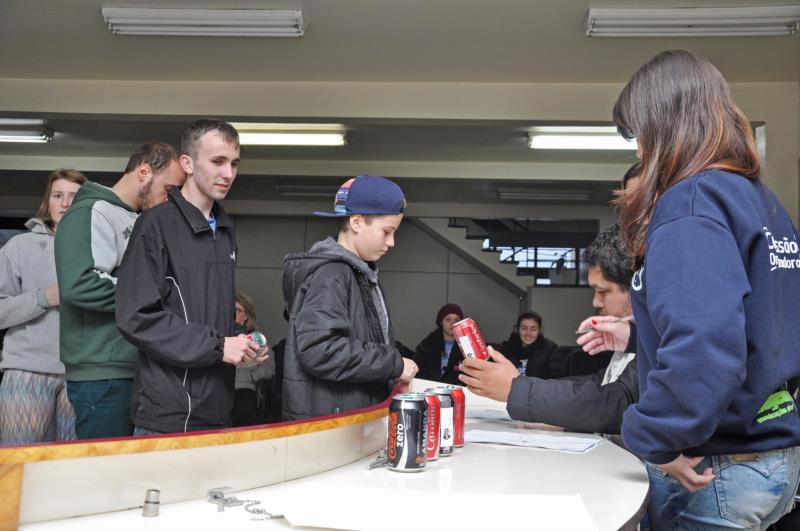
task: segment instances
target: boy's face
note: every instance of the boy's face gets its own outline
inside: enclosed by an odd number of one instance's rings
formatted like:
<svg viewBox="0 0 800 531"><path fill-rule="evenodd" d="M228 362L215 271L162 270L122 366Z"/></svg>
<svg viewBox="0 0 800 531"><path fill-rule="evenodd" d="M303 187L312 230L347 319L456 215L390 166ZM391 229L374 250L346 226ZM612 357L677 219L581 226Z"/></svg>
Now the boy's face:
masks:
<svg viewBox="0 0 800 531"><path fill-rule="evenodd" d="M392 215L372 216L366 217L358 214L351 217L350 222L350 228L354 231L353 243L360 258L366 262L376 261L380 258L394 246L394 235L401 223L404 214Z"/></svg>

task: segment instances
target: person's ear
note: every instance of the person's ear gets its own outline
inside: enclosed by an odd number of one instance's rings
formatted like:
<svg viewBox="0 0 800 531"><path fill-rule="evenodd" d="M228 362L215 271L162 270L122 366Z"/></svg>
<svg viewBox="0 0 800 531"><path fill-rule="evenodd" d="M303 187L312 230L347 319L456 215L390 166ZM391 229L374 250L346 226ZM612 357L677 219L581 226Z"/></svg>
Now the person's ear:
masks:
<svg viewBox="0 0 800 531"><path fill-rule="evenodd" d="M141 163L136 169L137 178L140 183L146 182L152 177L153 173L151 167L148 163Z"/></svg>
<svg viewBox="0 0 800 531"><path fill-rule="evenodd" d="M193 160L189 155L183 154L179 157L179 162L184 172L188 175L193 173Z"/></svg>
<svg viewBox="0 0 800 531"><path fill-rule="evenodd" d="M360 214L356 214L351 216L349 220L350 226L354 233L358 234L362 228L365 223L364 217Z"/></svg>

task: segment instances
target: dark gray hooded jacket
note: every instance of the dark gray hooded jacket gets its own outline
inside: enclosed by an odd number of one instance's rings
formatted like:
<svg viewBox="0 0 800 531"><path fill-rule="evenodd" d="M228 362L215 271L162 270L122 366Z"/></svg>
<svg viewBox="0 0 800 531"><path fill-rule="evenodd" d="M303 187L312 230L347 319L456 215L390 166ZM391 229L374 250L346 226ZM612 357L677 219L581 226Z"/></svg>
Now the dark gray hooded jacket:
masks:
<svg viewBox="0 0 800 531"><path fill-rule="evenodd" d="M283 418L299 419L343 412L376 404L387 398L391 390L391 381L399 376L403 369L402 357L394 346L394 335L377 276L377 270L338 244L331 237L313 245L308 252L287 255L284 259L283 286L284 298L290 319L285 352L283 383Z"/></svg>

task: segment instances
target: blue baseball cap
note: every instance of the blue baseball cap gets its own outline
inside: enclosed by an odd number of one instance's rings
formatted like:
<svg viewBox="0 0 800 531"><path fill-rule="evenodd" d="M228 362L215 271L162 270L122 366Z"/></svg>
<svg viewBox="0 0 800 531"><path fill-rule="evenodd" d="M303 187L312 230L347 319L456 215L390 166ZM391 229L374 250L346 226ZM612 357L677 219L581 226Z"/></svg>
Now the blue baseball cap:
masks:
<svg viewBox="0 0 800 531"><path fill-rule="evenodd" d="M405 201L403 193L399 186L386 178L367 175L361 175L345 182L336 193L334 204L334 212L314 212L315 216L334 217L344 217L356 214L369 215L395 215L403 213Z"/></svg>

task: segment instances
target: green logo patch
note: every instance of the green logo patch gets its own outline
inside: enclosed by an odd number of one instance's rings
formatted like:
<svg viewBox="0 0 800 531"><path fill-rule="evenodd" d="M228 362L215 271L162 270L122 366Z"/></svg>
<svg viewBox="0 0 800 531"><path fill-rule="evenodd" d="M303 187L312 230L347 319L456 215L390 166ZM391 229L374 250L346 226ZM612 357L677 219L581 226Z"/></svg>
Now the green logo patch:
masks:
<svg viewBox="0 0 800 531"><path fill-rule="evenodd" d="M795 403L790 393L786 390L780 390L770 395L761 407L756 417L757 423L761 423L781 417L795 410Z"/></svg>

